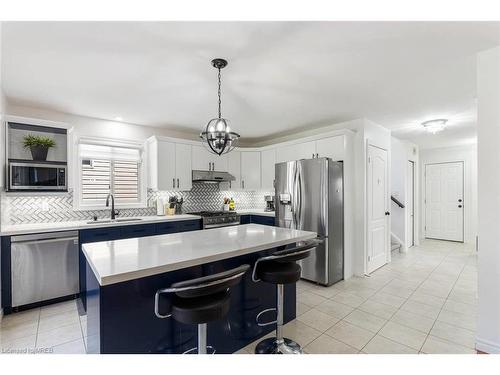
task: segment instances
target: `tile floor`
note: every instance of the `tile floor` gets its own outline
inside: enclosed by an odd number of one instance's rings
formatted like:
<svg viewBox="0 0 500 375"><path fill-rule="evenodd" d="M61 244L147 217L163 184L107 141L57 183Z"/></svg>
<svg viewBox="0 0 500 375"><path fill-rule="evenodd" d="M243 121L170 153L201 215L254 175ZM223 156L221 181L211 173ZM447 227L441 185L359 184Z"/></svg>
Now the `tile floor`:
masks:
<svg viewBox="0 0 500 375"><path fill-rule="evenodd" d="M284 329L285 335L301 344L306 353L409 353L474 353L474 339L476 326L477 282L476 253L472 247L456 243L426 240L418 247L413 248L406 254L393 253L392 262L373 273L370 277L356 277L327 288L303 281L299 282L297 289L297 319L287 324ZM78 315L76 301L71 301L14 314L4 317L0 325L0 344L3 353L22 351L48 353L85 353L86 317ZM252 343L238 353L252 353L256 343Z"/></svg>
<svg viewBox="0 0 500 375"><path fill-rule="evenodd" d="M284 329L285 335L301 344L306 353L351 353L408 354L427 353L431 354L464 353L475 353L474 344L476 324L477 290L477 259L475 250L471 246L451 242L426 240L418 247L412 248L407 254L393 253L392 262L365 278L355 277L326 288L303 281L299 282L297 290L297 319L287 324ZM253 353L256 343L252 343L238 353Z"/></svg>

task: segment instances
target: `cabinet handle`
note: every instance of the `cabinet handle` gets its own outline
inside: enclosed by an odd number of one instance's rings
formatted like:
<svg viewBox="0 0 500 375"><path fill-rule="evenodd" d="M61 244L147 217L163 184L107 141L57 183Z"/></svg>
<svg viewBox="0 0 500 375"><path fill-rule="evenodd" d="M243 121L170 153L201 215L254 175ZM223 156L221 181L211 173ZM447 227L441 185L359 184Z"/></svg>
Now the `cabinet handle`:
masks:
<svg viewBox="0 0 500 375"><path fill-rule="evenodd" d="M315 156L313 152L312 157L313 159Z"/></svg>
<svg viewBox="0 0 500 375"><path fill-rule="evenodd" d="M317 152L316 154L316 158L320 157L319 156Z"/></svg>
<svg viewBox="0 0 500 375"><path fill-rule="evenodd" d="M242 187L244 190L245 187L244 180L242 180Z"/></svg>
<svg viewBox="0 0 500 375"><path fill-rule="evenodd" d="M175 178L173 178L173 188L175 188Z"/></svg>
<svg viewBox="0 0 500 375"><path fill-rule="evenodd" d="M179 188L179 178L177 178L177 188Z"/></svg>

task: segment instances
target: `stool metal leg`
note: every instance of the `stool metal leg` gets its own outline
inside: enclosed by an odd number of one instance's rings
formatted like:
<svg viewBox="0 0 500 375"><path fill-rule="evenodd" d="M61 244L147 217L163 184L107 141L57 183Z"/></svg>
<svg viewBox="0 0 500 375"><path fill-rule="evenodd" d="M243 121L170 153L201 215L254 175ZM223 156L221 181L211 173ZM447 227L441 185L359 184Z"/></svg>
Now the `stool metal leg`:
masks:
<svg viewBox="0 0 500 375"><path fill-rule="evenodd" d="M262 341L256 346L255 353L258 354L302 354L303 352L299 344L292 340L283 337L283 330L284 298L284 284L277 284L277 318L276 337L272 337Z"/></svg>
<svg viewBox="0 0 500 375"><path fill-rule="evenodd" d="M199 324L198 327L198 354L207 354L207 324L205 323L203 324Z"/></svg>

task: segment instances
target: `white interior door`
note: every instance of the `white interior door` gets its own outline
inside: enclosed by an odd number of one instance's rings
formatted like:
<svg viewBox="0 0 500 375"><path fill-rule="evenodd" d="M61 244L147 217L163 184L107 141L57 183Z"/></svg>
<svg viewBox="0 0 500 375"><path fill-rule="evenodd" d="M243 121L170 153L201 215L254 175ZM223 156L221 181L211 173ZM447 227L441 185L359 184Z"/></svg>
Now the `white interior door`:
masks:
<svg viewBox="0 0 500 375"><path fill-rule="evenodd" d="M382 149L368 144L367 187L368 225L367 264L367 273L370 273L387 263L390 249L389 242L389 207L388 202L389 198L388 185L388 164L387 151Z"/></svg>
<svg viewBox="0 0 500 375"><path fill-rule="evenodd" d="M426 213L425 220L425 237L429 238L464 242L464 230L464 167L463 162L452 162L448 163L427 164L425 171L425 209Z"/></svg>
<svg viewBox="0 0 500 375"><path fill-rule="evenodd" d="M415 221L414 216L414 175L414 161L407 161L407 200L406 204L407 226L407 234L406 236L407 248L414 246L414 225Z"/></svg>

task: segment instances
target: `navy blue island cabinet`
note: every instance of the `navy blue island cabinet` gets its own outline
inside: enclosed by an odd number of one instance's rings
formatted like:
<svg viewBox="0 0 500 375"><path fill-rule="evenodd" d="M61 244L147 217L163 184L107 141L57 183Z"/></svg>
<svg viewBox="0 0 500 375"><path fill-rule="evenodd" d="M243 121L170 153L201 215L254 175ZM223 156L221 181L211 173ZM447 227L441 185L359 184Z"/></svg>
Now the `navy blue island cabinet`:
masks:
<svg viewBox="0 0 500 375"><path fill-rule="evenodd" d="M129 354L142 353L172 353L179 354L197 346L197 326L182 324L171 318L159 319L154 312L154 301L156 290L170 286L176 282L217 273L245 264L253 266L256 260L275 251L276 248L155 275L108 285L101 286L89 264L86 264L87 322L87 352L92 353L125 353ZM231 288L231 305L229 313L224 320L208 323L208 345L214 347L216 353L226 354L235 352L272 331L276 325L270 325L263 327L257 325L256 316L262 310L276 307L276 286L265 283L251 281L251 270L244 277L241 283ZM287 284L285 288L285 301L284 316L285 324L296 317L296 284ZM163 312L168 310L170 295L162 295L161 306ZM269 320L273 320L275 314L269 313Z"/></svg>
<svg viewBox="0 0 500 375"><path fill-rule="evenodd" d="M81 249L82 244L86 243L106 241L166 234L183 232L197 230L201 230L201 219L189 219L191 220L169 221L163 222L121 226L84 229L79 232L79 279L80 295L82 304L83 312L86 311L87 306L86 295L86 280L85 257Z"/></svg>

